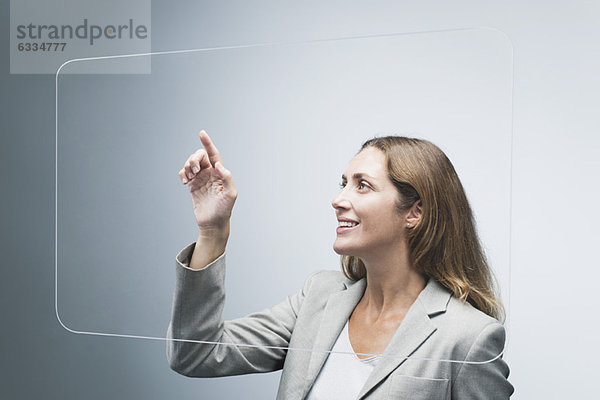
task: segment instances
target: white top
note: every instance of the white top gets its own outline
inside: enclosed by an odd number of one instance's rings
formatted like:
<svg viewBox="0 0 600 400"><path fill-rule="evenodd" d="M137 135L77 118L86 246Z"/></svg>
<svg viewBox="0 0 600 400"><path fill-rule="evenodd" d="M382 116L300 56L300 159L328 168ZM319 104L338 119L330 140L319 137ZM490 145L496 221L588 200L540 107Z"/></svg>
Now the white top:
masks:
<svg viewBox="0 0 600 400"><path fill-rule="evenodd" d="M348 320L336 341L313 386L306 399L307 400L343 400L356 399L371 372L379 361L380 356L375 356L364 359L360 359L356 354L339 354L334 352L338 352L355 353L351 345L348 332Z"/></svg>

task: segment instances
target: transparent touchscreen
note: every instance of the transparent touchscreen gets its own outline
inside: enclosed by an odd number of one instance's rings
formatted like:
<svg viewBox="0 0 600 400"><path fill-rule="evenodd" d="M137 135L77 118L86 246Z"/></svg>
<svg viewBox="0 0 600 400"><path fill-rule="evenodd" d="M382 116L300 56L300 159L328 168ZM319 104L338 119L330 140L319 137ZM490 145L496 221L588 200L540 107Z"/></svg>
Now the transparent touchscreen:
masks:
<svg viewBox="0 0 600 400"><path fill-rule="evenodd" d="M332 247L340 234L333 201L339 194L342 177L364 141L375 136L402 135L426 139L439 146L453 163L473 209L479 236L498 282L504 306L509 306L512 113L512 47L504 35L492 29L466 29L276 44L264 44L78 60L63 64L56 77L56 312L62 324L72 332L197 343L198 348L220 342L267 353L287 350L330 352L366 288L365 280L354 283L342 279L339 254ZM467 311L443 296L444 289L429 284L388 336L385 353L356 338L357 354L463 362L469 347L490 320L482 313ZM176 255L197 239L198 232L188 185L183 185L178 174L190 154L203 147L198 135L204 129L211 137L239 193L231 216L230 233L225 256L203 272L193 272L176 263ZM143 57L151 59L151 75L114 74ZM474 363L491 361L504 350L504 342L470 360ZM337 204L349 215L369 221L371 209ZM365 230L354 238L358 247L369 246L369 231ZM91 64L95 70L108 68L112 74L88 74ZM184 265L190 248L179 254ZM172 317L174 323L167 339L167 328ZM352 353L352 345L338 352ZM220 310L226 323L219 324ZM361 331L351 324L351 333Z"/></svg>

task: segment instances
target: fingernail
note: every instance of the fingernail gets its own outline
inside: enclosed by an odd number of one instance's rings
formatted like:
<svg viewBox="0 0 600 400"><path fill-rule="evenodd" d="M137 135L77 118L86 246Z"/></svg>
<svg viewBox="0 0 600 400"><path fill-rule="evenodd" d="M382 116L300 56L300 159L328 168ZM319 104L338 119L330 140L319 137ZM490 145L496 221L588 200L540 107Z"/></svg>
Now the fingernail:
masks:
<svg viewBox="0 0 600 400"><path fill-rule="evenodd" d="M188 179L192 179L194 175L193 176L193 172L192 174L191 172L187 174Z"/></svg>
<svg viewBox="0 0 600 400"><path fill-rule="evenodd" d="M199 171L199 167L195 166L191 168L193 169L192 170L194 173L198 173Z"/></svg>
<svg viewBox="0 0 600 400"><path fill-rule="evenodd" d="M182 179L183 184L185 184L189 181L185 178Z"/></svg>

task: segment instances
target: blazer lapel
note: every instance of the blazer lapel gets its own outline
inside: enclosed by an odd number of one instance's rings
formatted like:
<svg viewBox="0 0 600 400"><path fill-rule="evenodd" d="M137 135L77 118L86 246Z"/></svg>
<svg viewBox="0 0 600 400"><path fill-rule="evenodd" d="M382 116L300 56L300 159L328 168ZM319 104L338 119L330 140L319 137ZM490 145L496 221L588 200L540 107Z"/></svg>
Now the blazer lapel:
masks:
<svg viewBox="0 0 600 400"><path fill-rule="evenodd" d="M366 285L366 280L362 279L348 287L344 284L345 290L330 295L326 305L314 343L313 350L310 357L309 365L306 377L307 383L303 398L307 395L327 358L335 342L354 309L364 293Z"/></svg>
<svg viewBox="0 0 600 400"><path fill-rule="evenodd" d="M445 311L450 298L452 294L434 279L430 278L426 286L417 298L407 313L386 349L382 358L374 369L361 390L358 397L360 399L398 367L428 339L437 329L430 317Z"/></svg>

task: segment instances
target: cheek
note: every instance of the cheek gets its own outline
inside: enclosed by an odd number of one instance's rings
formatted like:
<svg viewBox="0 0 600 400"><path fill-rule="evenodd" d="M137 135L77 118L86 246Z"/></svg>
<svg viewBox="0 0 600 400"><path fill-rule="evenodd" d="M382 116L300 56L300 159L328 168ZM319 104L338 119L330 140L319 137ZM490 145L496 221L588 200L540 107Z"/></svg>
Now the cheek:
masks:
<svg viewBox="0 0 600 400"><path fill-rule="evenodd" d="M373 219L375 223L374 228L381 232L383 234L395 235L397 233L402 230L403 219L401 215L397 211L395 204L389 204L384 206L381 206L380 211Z"/></svg>
<svg viewBox="0 0 600 400"><path fill-rule="evenodd" d="M371 213L367 218L364 218L362 223L364 232L371 232L383 234L389 234L393 232L398 231L401 225L401 220L397 214L384 212Z"/></svg>

